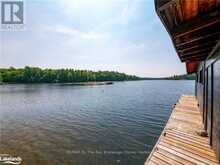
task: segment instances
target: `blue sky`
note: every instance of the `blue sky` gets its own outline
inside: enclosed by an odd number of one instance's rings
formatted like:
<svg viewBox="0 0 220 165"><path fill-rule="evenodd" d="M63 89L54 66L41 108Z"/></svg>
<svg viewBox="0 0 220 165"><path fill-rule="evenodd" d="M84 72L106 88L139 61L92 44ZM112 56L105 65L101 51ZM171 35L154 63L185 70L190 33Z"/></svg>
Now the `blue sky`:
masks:
<svg viewBox="0 0 220 165"><path fill-rule="evenodd" d="M13 67L36 66L46 68L66 68L87 69L96 71L99 70L109 70L118 71L145 77L159 77L185 73L185 65L180 62L173 47L170 39L166 31L155 12L153 0L62 0L58 1L52 0L25 0L26 8L25 7L26 16L26 30L18 32L0 32L1 42L1 54L0 67L4 67L15 66Z"/></svg>

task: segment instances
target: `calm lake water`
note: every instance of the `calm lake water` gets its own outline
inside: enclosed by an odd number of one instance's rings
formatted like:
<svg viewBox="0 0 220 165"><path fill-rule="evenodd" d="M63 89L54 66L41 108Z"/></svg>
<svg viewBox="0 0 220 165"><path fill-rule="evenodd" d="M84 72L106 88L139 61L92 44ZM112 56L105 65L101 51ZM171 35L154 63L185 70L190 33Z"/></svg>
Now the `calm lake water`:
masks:
<svg viewBox="0 0 220 165"><path fill-rule="evenodd" d="M94 86L67 86L43 84L44 85L0 85L0 125L1 129L0 136L0 153L10 154L14 156L20 156L23 160L23 165L143 165L148 155L164 127L172 110L172 106L182 94L194 94L194 81L158 81L143 81L117 82L112 85Z"/></svg>

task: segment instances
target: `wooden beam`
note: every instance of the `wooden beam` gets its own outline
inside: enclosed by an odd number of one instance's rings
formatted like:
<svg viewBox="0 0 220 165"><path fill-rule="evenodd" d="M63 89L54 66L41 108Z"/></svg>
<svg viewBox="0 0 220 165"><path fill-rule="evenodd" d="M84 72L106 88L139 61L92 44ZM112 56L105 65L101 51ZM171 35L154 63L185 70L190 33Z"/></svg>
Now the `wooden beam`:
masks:
<svg viewBox="0 0 220 165"><path fill-rule="evenodd" d="M172 45L173 44L176 51L177 53L177 48L174 41L170 31L169 28L165 22L165 21L162 16L162 10L161 12L158 10L156 10L157 14L159 17L161 21L169 35L172 41Z"/></svg>
<svg viewBox="0 0 220 165"><path fill-rule="evenodd" d="M178 49L178 47L186 45L191 43L205 39L211 38L211 37L215 38L219 38L220 34L220 31L216 31L218 32L215 32L211 34L209 34L195 38L190 40L176 45L177 47Z"/></svg>
<svg viewBox="0 0 220 165"><path fill-rule="evenodd" d="M198 55L198 54L193 57L189 57L181 58L181 61L184 62L198 61L202 61L206 59L207 58L209 54L205 53L206 54L202 54Z"/></svg>
<svg viewBox="0 0 220 165"><path fill-rule="evenodd" d="M203 29L201 29L198 31L191 33L187 35L185 35L181 37L175 38L175 42L176 44L180 44L182 43L193 39L196 38L203 36L205 36L209 34L211 34L215 32L219 32L218 31L220 32L220 22L218 23Z"/></svg>
<svg viewBox="0 0 220 165"><path fill-rule="evenodd" d="M216 7L216 0L209 0L209 1L208 5L210 9L212 9Z"/></svg>
<svg viewBox="0 0 220 165"><path fill-rule="evenodd" d="M208 57L209 53L203 53L201 54L194 54L193 56L179 57L183 60L191 59L195 58Z"/></svg>
<svg viewBox="0 0 220 165"><path fill-rule="evenodd" d="M183 16L182 6L181 3L182 3L181 0L177 0L176 5L176 9L181 23L184 19L183 18Z"/></svg>
<svg viewBox="0 0 220 165"><path fill-rule="evenodd" d="M189 20L191 17L191 13L192 3L191 5L192 1L193 0L187 1L189 0L184 0L182 4L183 8L183 12L184 20Z"/></svg>
<svg viewBox="0 0 220 165"><path fill-rule="evenodd" d="M191 7L192 5L191 12L191 17L196 17L198 14L198 8L199 4L198 6L198 0L191 0Z"/></svg>
<svg viewBox="0 0 220 165"><path fill-rule="evenodd" d="M172 5L170 5L169 9L171 17L172 19L173 17L172 22L173 20L173 26L177 26L178 24L176 10L176 6L175 8L176 4Z"/></svg>
<svg viewBox="0 0 220 165"><path fill-rule="evenodd" d="M207 52L193 54L190 56L183 56L185 57L180 56L181 59L188 59L196 57L207 56L209 55L211 51Z"/></svg>
<svg viewBox="0 0 220 165"><path fill-rule="evenodd" d="M170 1L171 0L162 0L164 1L158 0L154 0L156 10L157 10L164 5Z"/></svg>
<svg viewBox="0 0 220 165"><path fill-rule="evenodd" d="M172 15L170 10L168 9L170 8L167 8L164 10L165 14L166 19L167 18L171 31L173 28L173 24L174 24L173 20L171 16Z"/></svg>
<svg viewBox="0 0 220 165"><path fill-rule="evenodd" d="M205 59L207 58L209 54L207 52L206 54L198 55L198 54L192 57L186 57L181 59L184 61L196 59L200 59L198 60Z"/></svg>
<svg viewBox="0 0 220 165"><path fill-rule="evenodd" d="M162 11L167 9L169 6L174 4L175 2L176 4L176 0L169 0L171 1L167 2L156 10L161 11Z"/></svg>
<svg viewBox="0 0 220 165"><path fill-rule="evenodd" d="M201 62L205 60L205 58L195 58L191 59L184 60L181 62Z"/></svg>
<svg viewBox="0 0 220 165"><path fill-rule="evenodd" d="M182 58L187 57L191 55L198 54L206 52L212 52L210 51L214 48L213 47L209 47L207 48L198 50L189 52L190 53L180 53L182 54L181 57Z"/></svg>
<svg viewBox="0 0 220 165"><path fill-rule="evenodd" d="M214 45L219 41L217 40L213 40L215 41L209 41L202 44L199 44L191 47L180 49L178 49L178 52L184 53L187 52L195 50L194 49L198 50L197 49L205 48L203 47L208 47Z"/></svg>
<svg viewBox="0 0 220 165"><path fill-rule="evenodd" d="M185 22L185 23L178 28L176 28L173 37L174 35L174 39L184 36L191 33L195 32L204 28L206 28L220 22L220 14L218 13L219 14L213 13L215 14L210 14L206 16L201 17L193 19L193 20ZM212 16L213 15L215 16Z"/></svg>
<svg viewBox="0 0 220 165"><path fill-rule="evenodd" d="M199 0L199 14L206 12L207 12L208 4L208 0Z"/></svg>

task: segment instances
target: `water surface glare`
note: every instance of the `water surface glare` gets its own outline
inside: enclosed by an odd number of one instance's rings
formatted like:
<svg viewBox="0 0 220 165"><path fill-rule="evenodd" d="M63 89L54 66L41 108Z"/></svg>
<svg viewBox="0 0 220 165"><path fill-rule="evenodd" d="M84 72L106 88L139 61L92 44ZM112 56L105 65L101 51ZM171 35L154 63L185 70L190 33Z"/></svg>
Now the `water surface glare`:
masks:
<svg viewBox="0 0 220 165"><path fill-rule="evenodd" d="M22 157L24 165L126 165L143 165L146 158L155 143L168 119L173 106L182 94L194 94L194 81L178 81L156 80L154 81L141 81L117 82L112 85L96 86L65 86L48 84L34 85L0 85L0 124L1 130L0 135L0 154L9 154Z"/></svg>

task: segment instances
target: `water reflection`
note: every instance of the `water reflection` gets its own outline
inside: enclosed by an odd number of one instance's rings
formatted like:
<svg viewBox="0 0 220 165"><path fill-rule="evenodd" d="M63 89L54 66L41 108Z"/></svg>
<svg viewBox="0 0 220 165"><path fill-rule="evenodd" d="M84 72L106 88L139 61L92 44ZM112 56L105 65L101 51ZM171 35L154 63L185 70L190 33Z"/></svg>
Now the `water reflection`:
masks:
<svg viewBox="0 0 220 165"><path fill-rule="evenodd" d="M137 81L135 82L118 82L113 85L99 86L65 86L42 84L44 85L8 85L0 86L1 128L1 134L0 153L5 153L13 155L17 155L21 157L24 165L83 165L87 164L94 165L109 165L113 164L128 165L142 165L157 139L167 120L171 111L173 105L181 94L193 94L194 82L190 81Z"/></svg>

